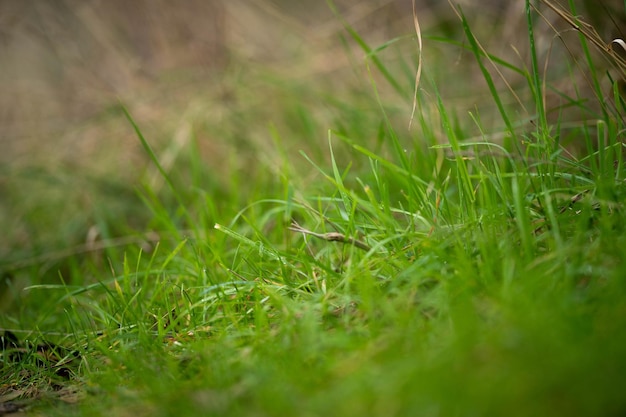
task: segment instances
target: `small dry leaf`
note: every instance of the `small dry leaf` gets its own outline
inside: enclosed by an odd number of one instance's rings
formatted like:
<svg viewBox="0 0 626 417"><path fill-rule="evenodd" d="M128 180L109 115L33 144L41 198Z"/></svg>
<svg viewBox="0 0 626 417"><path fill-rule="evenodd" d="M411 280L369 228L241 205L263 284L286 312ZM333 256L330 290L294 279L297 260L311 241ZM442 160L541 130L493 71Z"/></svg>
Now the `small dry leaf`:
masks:
<svg viewBox="0 0 626 417"><path fill-rule="evenodd" d="M612 49L622 57L626 57L626 43L623 39L617 38L612 40L611 45ZM616 48L615 45L617 45L621 48Z"/></svg>

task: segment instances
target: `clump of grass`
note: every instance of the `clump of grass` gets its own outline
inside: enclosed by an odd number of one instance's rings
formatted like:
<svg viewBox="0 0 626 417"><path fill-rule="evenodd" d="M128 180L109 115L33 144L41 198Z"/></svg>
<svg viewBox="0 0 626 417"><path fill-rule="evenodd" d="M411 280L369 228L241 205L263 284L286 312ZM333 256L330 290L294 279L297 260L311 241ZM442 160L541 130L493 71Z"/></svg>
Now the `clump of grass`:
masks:
<svg viewBox="0 0 626 417"><path fill-rule="evenodd" d="M54 325L81 356L72 369L73 380L82 381L85 397L73 408L45 410L64 414L217 415L486 415L619 414L626 407L621 390L626 369L623 309L624 179L620 113L605 111L594 125L582 120L576 128L587 142L587 155L573 156L561 145L558 125L551 125L543 97L547 89L539 55L533 43L537 14L527 1L526 14L532 64L528 68L497 59L484 51L469 20L459 11L463 31L501 119L499 130L487 131L478 112L466 118L450 109L439 89L434 71L424 62L422 86L417 90L413 131L394 125L393 108L380 98L376 81L370 100L377 113L343 112L342 128L330 131L315 157L304 151L295 163L285 145L293 146L278 127L272 130L274 147L267 159L282 169L249 172L256 186L242 205L236 195L246 178L236 177L220 205L204 187L202 160L190 149L191 186L164 169L130 113L128 118L168 186L165 198L147 186L141 195L160 233L159 243L148 248L130 247L110 261L110 272L94 267L92 282L32 286L29 291L50 298L29 320L15 313L14 325L43 335ZM493 77L490 65L511 67L524 77L533 98L532 123L520 123ZM401 77L379 57L386 48L372 48L354 29L349 33L397 91L413 92L414 73ZM3 353L5 386L20 386L20 370L36 363L22 360L9 365ZM372 142L363 136L363 125L377 127ZM49 375L53 366L34 367L38 375ZM468 139L470 129L480 131L480 136Z"/></svg>

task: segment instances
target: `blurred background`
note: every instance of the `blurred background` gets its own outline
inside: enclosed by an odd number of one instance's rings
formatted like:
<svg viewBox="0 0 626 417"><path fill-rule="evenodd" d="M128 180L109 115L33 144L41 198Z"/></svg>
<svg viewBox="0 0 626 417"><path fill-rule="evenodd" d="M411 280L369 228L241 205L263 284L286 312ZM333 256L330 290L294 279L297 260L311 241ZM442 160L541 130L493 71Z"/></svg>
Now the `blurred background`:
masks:
<svg viewBox="0 0 626 417"><path fill-rule="evenodd" d="M162 125L164 109L175 107L178 113L199 96L223 99L221 106L228 106L232 88L245 87L245 73L257 67L271 67L286 81L293 79L308 80L323 78L341 85L347 81L340 72L356 70L344 43L350 43L342 23L324 0L312 1L248 0L219 1L185 0L176 4L162 0L110 1L58 0L53 2L42 0L25 1L1 0L0 8L1 69L0 122L2 126L2 163L32 163L43 158L46 164L87 165L90 169L106 148L116 148L115 159L125 163L132 163L132 149L139 143L135 140L127 141L124 133L111 131L109 125L103 138L94 130L122 101L144 125L157 121ZM411 0L377 0L359 1L341 0L336 2L337 11L373 48L402 36L404 47L415 48ZM473 9L470 1L464 4L464 11L474 18L476 28L485 28L484 22L490 22L487 32L504 34L500 42L523 28L523 0L509 2L491 1L481 2L480 10ZM417 7L424 35L448 35L461 39L460 24L446 1L418 0ZM363 67L363 54L357 52L357 67ZM498 23L503 19L512 24L503 27ZM240 74L234 86L227 84Z"/></svg>
<svg viewBox="0 0 626 417"><path fill-rule="evenodd" d="M335 11L326 1L250 0L132 0L0 0L0 231L0 273L5 284L19 277L58 277L64 259L73 254L92 252L99 242L149 229L151 218L136 194L143 182L158 191L160 179L120 107L127 107L167 170L193 142L206 164L205 188L215 190L215 196L240 193L243 204L247 190L227 190L231 176L264 164L271 170L272 128L289 138L287 152L306 149L314 155L326 146L326 129L341 127L344 100L351 102L351 111L377 111L358 97L372 92L371 81L375 80L384 100L397 103L397 112L389 113L404 129L410 116L417 51L411 0L335 0ZM459 112L493 105L480 80L471 52L463 51L464 39L461 25L448 1L416 0L416 7L424 40L424 70ZM529 61L524 42L526 32L523 0L473 2L466 0L458 2L488 51L523 67ZM388 66L405 73L404 98L392 91L375 69L368 72L366 56L343 26L348 23L371 48L391 45L378 53ZM621 1L608 0L599 3L581 1L581 10L594 11L588 15L606 38L617 36L624 19ZM554 30L544 23L545 40L540 46L547 50L554 42ZM374 136L380 118L362 129L365 136ZM565 27L553 16L546 18L558 27ZM514 86L524 81L510 74Z"/></svg>

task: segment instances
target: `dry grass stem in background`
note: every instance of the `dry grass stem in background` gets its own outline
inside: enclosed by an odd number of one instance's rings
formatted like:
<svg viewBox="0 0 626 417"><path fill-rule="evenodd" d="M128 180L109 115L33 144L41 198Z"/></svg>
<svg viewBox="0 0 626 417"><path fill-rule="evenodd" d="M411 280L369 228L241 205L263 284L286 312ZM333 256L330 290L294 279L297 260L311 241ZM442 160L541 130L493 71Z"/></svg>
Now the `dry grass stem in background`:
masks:
<svg viewBox="0 0 626 417"><path fill-rule="evenodd" d="M317 233L304 228L295 222L293 222L289 229L289 230L312 236L321 239L332 242L340 242L346 244L352 245L356 247L365 251L370 251L372 248L364 242L361 241L354 238L348 237L341 233L335 232L322 233Z"/></svg>
<svg viewBox="0 0 626 417"><path fill-rule="evenodd" d="M422 50L423 48L421 32L415 4L415 0L412 0L412 9L415 31L417 39L417 68L415 78L415 86L413 96L413 101L411 114L408 128L411 129L412 124L416 110L417 104L417 98L421 76L423 62L422 59Z"/></svg>
<svg viewBox="0 0 626 417"><path fill-rule="evenodd" d="M554 2L547 0L540 0L541 3L545 5L555 13L565 22L570 26L577 31L596 47L598 51L602 52L609 61L615 68L619 70L622 78L626 78L626 61L622 52L626 52L626 45L622 39L617 38L607 41L601 37L595 27L591 24L582 20L578 17L573 15L566 9ZM619 52L615 50L614 44L619 46L624 50Z"/></svg>

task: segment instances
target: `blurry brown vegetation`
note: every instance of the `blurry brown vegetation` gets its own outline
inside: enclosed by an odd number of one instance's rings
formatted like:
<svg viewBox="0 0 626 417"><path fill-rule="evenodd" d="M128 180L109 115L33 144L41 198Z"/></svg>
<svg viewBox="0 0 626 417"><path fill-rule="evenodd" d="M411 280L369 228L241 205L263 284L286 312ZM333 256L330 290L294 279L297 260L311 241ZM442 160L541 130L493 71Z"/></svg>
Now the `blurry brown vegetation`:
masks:
<svg viewBox="0 0 626 417"><path fill-rule="evenodd" d="M316 71L332 71L347 61L340 58L338 44L324 54L310 54L325 49L331 36L341 28L324 2L307 3L299 2L192 0L174 3L161 0L109 1L60 0L52 2L44 0L25 1L3 0L0 4L1 65L0 70L0 115L2 152L0 158L3 163L58 163L74 165L85 159L93 169L92 158L103 140L108 143L112 153L127 159L127 152L135 148L136 142L110 124L109 111L115 108L118 98L131 106L131 111L144 124L160 121L159 129L168 129L162 122L181 112L202 93L208 99L228 95L224 74L234 74L249 67L279 62L285 74L305 76ZM340 8L372 33L379 32L379 40L395 35L388 28L410 9L397 7L398 1L370 1ZM99 118L96 123L84 123L94 117ZM233 88L245 87L244 80ZM305 56L318 58L308 62Z"/></svg>
<svg viewBox="0 0 626 417"><path fill-rule="evenodd" d="M63 141L68 128L115 106L117 99L128 100L135 98L145 105L136 114L152 113L157 121L163 119L162 109L168 102L191 101L190 94L213 83L206 93L224 94L224 85L218 78L241 67L275 63L285 77L303 77L345 69L349 64L337 36L341 31L341 23L333 16L325 2L295 2L275 0L242 1L190 0L174 3L161 0L109 1L59 0L55 1L37 0L30 1L4 0L0 3L0 85L1 161L8 163L24 158L32 162L40 152L46 160L54 153L88 157L94 145L84 131ZM489 51L514 61L527 58L519 41L525 31L522 0L508 2L488 1L477 7L467 0L459 2ZM412 30L411 0L375 0L356 2L344 0L336 2L340 13L374 46L398 36L410 35ZM620 36L625 21L622 3L618 0L584 1L580 5L582 18L592 24L607 41ZM462 38L460 26L447 2L416 0L424 34L444 33ZM565 40L578 35L552 15L545 13L551 25L562 30ZM550 48L555 36L548 25L544 25L543 49ZM463 75L464 84L470 79Z"/></svg>
<svg viewBox="0 0 626 417"><path fill-rule="evenodd" d="M223 67L226 57L224 45L224 9L219 3L195 1L192 7L170 7L166 1L85 1L77 0L55 1L4 1L0 3L2 55L0 113L2 127L3 157L13 161L17 158L32 158L43 150L48 159L52 156L49 152L65 153L62 148L69 147L72 158L78 157L86 137L66 143L60 140L64 129L71 124L97 114L120 98L124 98L168 70L193 68L212 69Z"/></svg>

